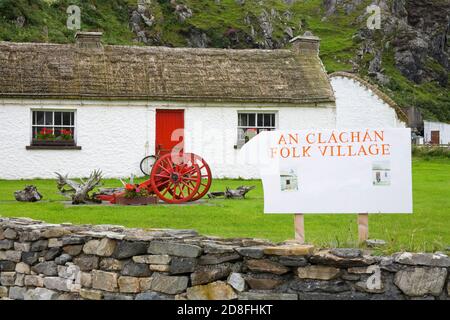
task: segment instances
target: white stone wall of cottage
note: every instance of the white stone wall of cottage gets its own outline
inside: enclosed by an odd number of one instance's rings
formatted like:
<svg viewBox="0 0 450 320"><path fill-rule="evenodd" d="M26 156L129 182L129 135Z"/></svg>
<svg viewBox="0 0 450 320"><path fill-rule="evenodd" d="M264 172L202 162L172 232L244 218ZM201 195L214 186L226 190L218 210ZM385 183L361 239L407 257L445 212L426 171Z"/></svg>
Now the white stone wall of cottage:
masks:
<svg viewBox="0 0 450 320"><path fill-rule="evenodd" d="M102 170L105 178L127 177L131 174L140 175L139 162L145 155L153 154L155 149L155 119L156 109L185 109L185 151L196 153L204 157L211 167L214 177L247 178L258 178L259 174L256 168L239 165L236 160L238 150L234 148L237 142L237 129L238 111L277 112L277 127L281 129L333 128L336 121L336 111L332 104L323 107L235 106L216 104L211 106L177 103L154 103L142 101L87 101L15 100L9 99L1 101L0 134L2 145L0 152L2 163L0 179L54 178L54 172L69 173L71 177L79 177L88 176L92 170L98 168ZM26 150L31 141L31 110L60 110L76 110L76 143L82 150Z"/></svg>
<svg viewBox="0 0 450 320"><path fill-rule="evenodd" d="M337 119L336 124L338 128L378 128L405 127L405 123L400 120L396 114L395 109L382 100L378 95L358 81L347 77L335 76L330 79L335 95L336 101Z"/></svg>

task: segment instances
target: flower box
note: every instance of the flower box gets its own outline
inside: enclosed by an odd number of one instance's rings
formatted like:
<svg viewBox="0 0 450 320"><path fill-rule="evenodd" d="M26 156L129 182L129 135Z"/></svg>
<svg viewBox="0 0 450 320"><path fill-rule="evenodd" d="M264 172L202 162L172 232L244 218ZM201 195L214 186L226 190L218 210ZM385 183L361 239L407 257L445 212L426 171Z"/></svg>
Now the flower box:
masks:
<svg viewBox="0 0 450 320"><path fill-rule="evenodd" d="M74 140L49 140L33 139L32 142L32 146L74 146L76 145Z"/></svg>
<svg viewBox="0 0 450 320"><path fill-rule="evenodd" d="M151 204L155 205L159 202L156 196L139 197L131 198L127 198L123 195L120 195L116 196L116 204L121 205L147 205Z"/></svg>

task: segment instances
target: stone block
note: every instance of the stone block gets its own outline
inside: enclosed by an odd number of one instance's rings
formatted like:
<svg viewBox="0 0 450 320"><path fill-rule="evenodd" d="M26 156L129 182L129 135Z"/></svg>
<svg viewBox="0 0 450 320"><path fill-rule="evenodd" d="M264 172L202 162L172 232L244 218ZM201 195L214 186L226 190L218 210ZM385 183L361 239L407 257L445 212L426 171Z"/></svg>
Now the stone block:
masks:
<svg viewBox="0 0 450 320"><path fill-rule="evenodd" d="M21 261L22 253L21 251L9 250L5 252L5 260L16 262L16 263Z"/></svg>
<svg viewBox="0 0 450 320"><path fill-rule="evenodd" d="M31 266L38 262L38 253L34 252L22 252L22 259L21 257L22 262L23 262Z"/></svg>
<svg viewBox="0 0 450 320"><path fill-rule="evenodd" d="M62 238L63 246L72 245L80 245L85 243L86 241L86 237L82 236L66 236Z"/></svg>
<svg viewBox="0 0 450 320"><path fill-rule="evenodd" d="M205 284L212 282L217 280L226 279L233 270L233 265L229 263L225 263L218 265L212 265L200 266L196 268L195 272L190 275L192 284L193 286Z"/></svg>
<svg viewBox="0 0 450 320"><path fill-rule="evenodd" d="M15 282L16 274L16 272L1 272L0 275L0 284L3 286L14 286Z"/></svg>
<svg viewBox="0 0 450 320"><path fill-rule="evenodd" d="M321 280L301 279L297 279L289 282L289 287L292 291L301 292L316 292L335 293L333 294L350 291L351 289L350 285L344 281L340 280L331 280L327 281Z"/></svg>
<svg viewBox="0 0 450 320"><path fill-rule="evenodd" d="M169 272L170 268L170 266L168 265L149 265L149 269L152 271L157 272Z"/></svg>
<svg viewBox="0 0 450 320"><path fill-rule="evenodd" d="M415 253L405 252L398 254L394 255L394 260L396 263L415 266L422 266L439 267L450 268L450 259L447 255L439 253Z"/></svg>
<svg viewBox="0 0 450 320"><path fill-rule="evenodd" d="M117 259L124 259L129 258L147 253L148 246L148 242L138 242L124 241L120 241L117 245L114 252L113 257Z"/></svg>
<svg viewBox="0 0 450 320"><path fill-rule="evenodd" d="M259 277L256 275L246 275L245 278L246 282L251 289L256 290L272 290L278 287L284 283L285 282L281 279L268 276L270 275Z"/></svg>
<svg viewBox="0 0 450 320"><path fill-rule="evenodd" d="M28 287L43 287L44 285L44 277L43 277L36 275L26 275L24 279L24 285Z"/></svg>
<svg viewBox="0 0 450 320"><path fill-rule="evenodd" d="M122 276L118 278L119 291L122 293L138 293L140 290L140 285L139 278L134 277Z"/></svg>
<svg viewBox="0 0 450 320"><path fill-rule="evenodd" d="M177 274L190 273L194 271L197 264L197 259L195 258L177 257L173 257L171 260L169 271L172 274Z"/></svg>
<svg viewBox="0 0 450 320"><path fill-rule="evenodd" d="M447 270L444 268L435 268L423 267L421 268L415 268L411 270L402 270L396 273L394 281L395 285L405 294L409 296L415 297L429 295L438 296L442 293L447 277Z"/></svg>
<svg viewBox="0 0 450 320"><path fill-rule="evenodd" d="M287 245L278 246L266 247L264 250L264 254L268 255L287 256L306 256L312 254L314 251L314 246L310 245L289 244Z"/></svg>
<svg viewBox="0 0 450 320"><path fill-rule="evenodd" d="M110 292L114 292L118 291L118 276L116 273L108 272L97 270L93 270L92 273L92 286L94 289L98 289Z"/></svg>
<svg viewBox="0 0 450 320"><path fill-rule="evenodd" d="M148 265L147 264L143 264L135 263L131 261L128 261L124 266L122 270L121 274L126 276L141 277L146 277L151 276L151 272Z"/></svg>
<svg viewBox="0 0 450 320"><path fill-rule="evenodd" d="M266 259L257 260L255 259L250 259L252 260L247 260L246 265L249 270L256 272L261 272L277 274L284 274L290 271L290 269L289 268L284 266L277 262Z"/></svg>
<svg viewBox="0 0 450 320"><path fill-rule="evenodd" d="M134 262L139 263L143 263L155 265L157 264L162 265L166 265L170 264L172 258L168 255L142 255L140 256L135 256L132 258Z"/></svg>
<svg viewBox="0 0 450 320"><path fill-rule="evenodd" d="M188 283L188 277L184 276L167 276L159 274L154 274L151 286L151 290L163 293L168 294L174 295L182 292L186 290Z"/></svg>
<svg viewBox="0 0 450 320"><path fill-rule="evenodd" d="M29 242L14 242L14 250L19 251L25 252L29 252L31 249L31 243Z"/></svg>
<svg viewBox="0 0 450 320"><path fill-rule="evenodd" d="M232 300L237 298L237 294L234 291L232 287L225 282L221 281L210 283L206 285L201 285L188 288L186 292L188 300Z"/></svg>
<svg viewBox="0 0 450 320"><path fill-rule="evenodd" d="M236 246L226 245L219 244L215 243L206 243L203 249L206 254L217 254L230 253L234 253L235 251Z"/></svg>
<svg viewBox="0 0 450 320"><path fill-rule="evenodd" d="M345 257L344 252L341 252L341 256L335 255L329 250L323 250L316 253L309 258L310 262L314 264L321 265L326 265L341 268L361 267L368 266L375 263L376 261L374 257L361 255L357 256L355 251L353 254L348 253ZM336 253L336 249L332 251Z"/></svg>
<svg viewBox="0 0 450 320"><path fill-rule="evenodd" d="M144 278L139 278L139 282L140 290L143 291L147 291L151 290L151 287L153 279L152 277L148 277Z"/></svg>
<svg viewBox="0 0 450 320"><path fill-rule="evenodd" d="M78 256L73 259L73 263L79 267L81 271L90 271L94 269L98 269L99 263L99 258L98 256L90 255L81 255L79 256Z"/></svg>
<svg viewBox="0 0 450 320"><path fill-rule="evenodd" d="M3 233L4 238L12 240L17 239L18 235L16 231L10 228L7 228Z"/></svg>
<svg viewBox="0 0 450 320"><path fill-rule="evenodd" d="M6 287L0 286L0 299L5 298L9 297L8 296L8 288Z"/></svg>
<svg viewBox="0 0 450 320"><path fill-rule="evenodd" d="M70 292L71 290L72 281L70 280L58 277L45 277L44 280L44 287L51 290L55 290L67 292Z"/></svg>
<svg viewBox="0 0 450 320"><path fill-rule="evenodd" d="M152 241L148 249L148 253L159 255L169 255L183 257L190 257L194 258L199 256L202 251L201 247L195 245L189 244L180 243L172 242L156 241Z"/></svg>
<svg viewBox="0 0 450 320"><path fill-rule="evenodd" d="M62 254L59 257L55 258L55 263L58 265L64 265L68 262L72 261L72 256L66 253Z"/></svg>
<svg viewBox="0 0 450 320"><path fill-rule="evenodd" d="M234 253L225 253L221 254L209 254L200 256L198 260L198 264L204 265L217 264L233 261L240 260L241 258L240 254Z"/></svg>
<svg viewBox="0 0 450 320"><path fill-rule="evenodd" d="M245 280L242 274L233 272L228 276L227 283L237 291L239 292L243 292L245 290L246 286Z"/></svg>
<svg viewBox="0 0 450 320"><path fill-rule="evenodd" d="M136 300L172 300L174 299L173 296L168 295L157 292L147 291L149 292L144 292L136 295L135 301Z"/></svg>
<svg viewBox="0 0 450 320"><path fill-rule="evenodd" d="M80 281L81 287L87 288L91 288L92 286L92 275L90 273L86 272L81 272L80 277Z"/></svg>
<svg viewBox="0 0 450 320"><path fill-rule="evenodd" d="M100 262L100 269L108 271L120 271L122 270L124 265L124 261L122 261L112 258L102 258Z"/></svg>
<svg viewBox="0 0 450 320"><path fill-rule="evenodd" d="M308 260L303 256L280 256L278 260L279 263L285 266L290 267L303 267L308 265Z"/></svg>
<svg viewBox="0 0 450 320"><path fill-rule="evenodd" d="M52 238L48 239L48 247L51 248L58 248L63 246L63 244L62 240L61 240L57 238Z"/></svg>
<svg viewBox="0 0 450 320"><path fill-rule="evenodd" d="M47 250L44 256L44 258L46 261L53 260L58 256L59 256L61 252L61 248L57 247L52 247L54 248L49 248L49 250Z"/></svg>
<svg viewBox="0 0 450 320"><path fill-rule="evenodd" d="M83 250L84 253L90 255L95 255L100 256L107 257L111 256L114 252L116 247L116 241L111 239L105 238L104 238L100 240L93 240L89 241L84 245Z"/></svg>
<svg viewBox="0 0 450 320"><path fill-rule="evenodd" d="M0 250L9 250L13 248L14 246L14 241L5 239L6 240L0 240Z"/></svg>
<svg viewBox="0 0 450 320"><path fill-rule="evenodd" d="M48 247L48 240L39 240L31 243L31 247L30 251L34 252L38 252L46 250Z"/></svg>
<svg viewBox="0 0 450 320"><path fill-rule="evenodd" d="M53 300L57 300L59 296L59 294L55 291L44 288L34 288L36 289L31 289L26 292L24 296L25 300L42 300L46 301Z"/></svg>
<svg viewBox="0 0 450 320"><path fill-rule="evenodd" d="M78 255L81 253L83 246L81 245L67 245L63 247L63 251L73 257Z"/></svg>
<svg viewBox="0 0 450 320"><path fill-rule="evenodd" d="M240 294L239 295L238 299L241 300L298 300L298 298L297 294L283 293L271 293L251 292L244 292Z"/></svg>
<svg viewBox="0 0 450 320"><path fill-rule="evenodd" d="M132 295L128 295L115 293L104 293L103 296L103 300L117 300L121 301L130 300L134 300L134 298Z"/></svg>
<svg viewBox="0 0 450 320"><path fill-rule="evenodd" d="M299 278L304 279L330 280L333 279L337 278L340 274L341 273L340 269L334 267L326 266L311 265L306 267L301 267L297 269L297 274Z"/></svg>
<svg viewBox="0 0 450 320"><path fill-rule="evenodd" d="M70 230L68 230L62 227L54 227L48 229L43 232L42 233L42 237L45 238L58 238L62 237L71 233Z"/></svg>
<svg viewBox="0 0 450 320"><path fill-rule="evenodd" d="M241 256L250 258L259 259L263 257L264 255L264 251L265 247L239 247L235 249Z"/></svg>
<svg viewBox="0 0 450 320"><path fill-rule="evenodd" d="M57 271L57 266L55 262L53 261L49 261L45 262L42 262L35 265L30 269L38 274L43 274L47 276L57 276L58 272Z"/></svg>
<svg viewBox="0 0 450 320"><path fill-rule="evenodd" d="M23 287L24 285L24 280L25 274L16 273L16 277L14 285L17 286Z"/></svg>
<svg viewBox="0 0 450 320"><path fill-rule="evenodd" d="M80 295L83 299L92 300L102 300L103 296L103 295L102 291L96 290L86 289L82 288L80 291Z"/></svg>
<svg viewBox="0 0 450 320"><path fill-rule="evenodd" d="M10 287L9 290L9 298L13 300L24 300L24 296L25 296L27 289L23 287Z"/></svg>
<svg viewBox="0 0 450 320"><path fill-rule="evenodd" d="M81 272L79 267L73 264L69 264L66 266L60 266L60 264L57 268L58 272L58 276L65 279L74 280L79 279L80 275L81 277Z"/></svg>

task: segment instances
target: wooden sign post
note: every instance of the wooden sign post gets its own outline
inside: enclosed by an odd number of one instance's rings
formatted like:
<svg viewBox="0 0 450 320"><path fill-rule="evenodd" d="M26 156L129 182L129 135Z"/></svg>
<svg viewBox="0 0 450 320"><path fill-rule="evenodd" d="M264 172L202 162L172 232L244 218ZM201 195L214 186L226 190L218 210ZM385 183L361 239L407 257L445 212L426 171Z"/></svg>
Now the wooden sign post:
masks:
<svg viewBox="0 0 450 320"><path fill-rule="evenodd" d="M295 238L296 241L301 244L304 244L305 240L304 223L304 215L302 214L295 214L294 217Z"/></svg>
<svg viewBox="0 0 450 320"><path fill-rule="evenodd" d="M358 224L358 237L359 243L362 243L368 240L369 235L368 224L368 214L366 213L362 214L358 214L357 222Z"/></svg>

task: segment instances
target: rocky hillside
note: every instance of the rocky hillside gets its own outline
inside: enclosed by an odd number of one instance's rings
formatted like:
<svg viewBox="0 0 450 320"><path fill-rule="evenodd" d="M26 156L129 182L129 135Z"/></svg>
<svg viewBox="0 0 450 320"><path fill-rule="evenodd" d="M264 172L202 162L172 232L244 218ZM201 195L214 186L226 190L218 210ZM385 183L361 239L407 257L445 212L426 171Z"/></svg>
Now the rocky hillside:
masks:
<svg viewBox="0 0 450 320"><path fill-rule="evenodd" d="M133 0L0 0L0 40L13 41L32 41L65 43L73 41L74 32L66 28L66 9L71 3L81 6L82 30L101 30L105 32L105 42L112 44L125 44L235 48L278 48L287 47L290 37L310 31L322 38L321 56L328 71L356 71L370 81L378 84L389 95L403 107L418 106L426 118L450 122L450 85L448 80L450 67L449 35L450 31L450 1L444 0ZM371 4L377 4L381 9L381 30L369 30L365 24L369 16L365 8Z"/></svg>

